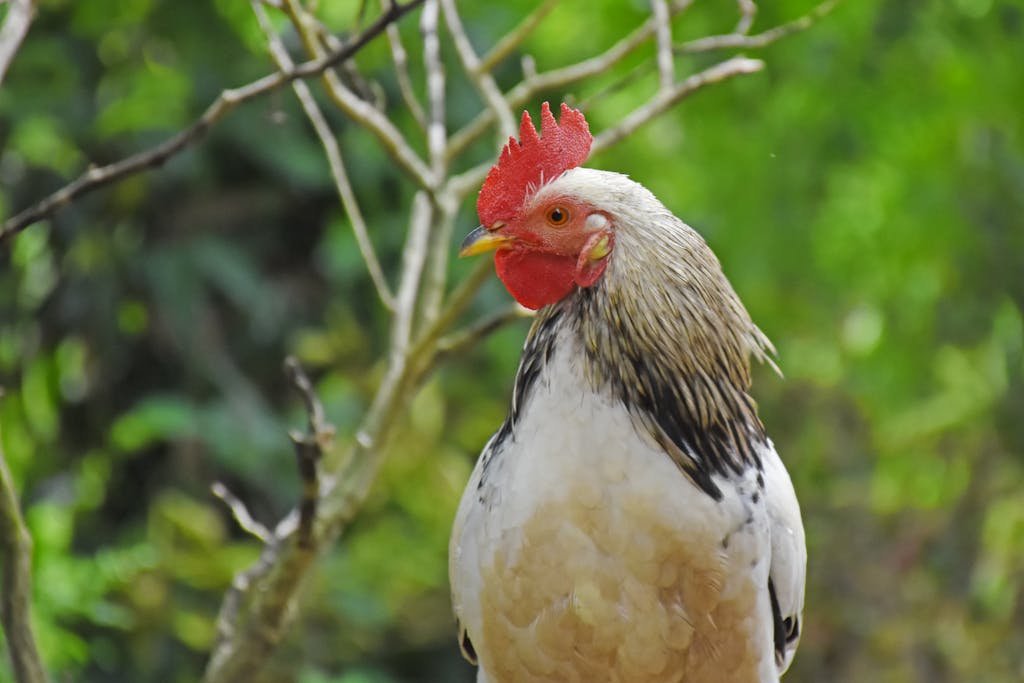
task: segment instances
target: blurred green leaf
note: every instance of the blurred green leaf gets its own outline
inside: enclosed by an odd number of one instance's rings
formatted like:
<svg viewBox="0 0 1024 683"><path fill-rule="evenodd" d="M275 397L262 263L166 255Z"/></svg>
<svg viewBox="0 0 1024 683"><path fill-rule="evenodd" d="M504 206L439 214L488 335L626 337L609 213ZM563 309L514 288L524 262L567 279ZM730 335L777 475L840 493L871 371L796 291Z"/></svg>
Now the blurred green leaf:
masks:
<svg viewBox="0 0 1024 683"><path fill-rule="evenodd" d="M40 116L25 119L12 131L10 141L11 150L21 155L26 163L49 168L63 175L68 175L78 167L81 161L81 156L77 147L68 135L61 127L61 123L56 117Z"/></svg>
<svg viewBox="0 0 1024 683"><path fill-rule="evenodd" d="M189 438L197 435L198 419L193 405L179 397L171 396L151 396L118 418L111 428L110 441L115 448L128 453L134 453L159 440L175 438Z"/></svg>

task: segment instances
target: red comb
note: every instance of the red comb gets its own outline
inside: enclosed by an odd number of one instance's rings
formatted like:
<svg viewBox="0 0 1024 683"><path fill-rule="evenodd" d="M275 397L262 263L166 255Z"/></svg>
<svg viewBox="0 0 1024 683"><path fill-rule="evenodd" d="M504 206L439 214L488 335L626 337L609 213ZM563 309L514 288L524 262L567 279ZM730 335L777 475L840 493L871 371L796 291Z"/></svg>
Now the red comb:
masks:
<svg viewBox="0 0 1024 683"><path fill-rule="evenodd" d="M484 226L491 226L497 221L513 218L529 193L561 175L564 171L579 166L588 156L593 139L583 113L562 104L560 122L556 122L546 101L541 107L541 128L539 137L528 111L524 111L521 122L520 142L511 137L501 153L497 164L492 167L479 193L477 207L480 220Z"/></svg>

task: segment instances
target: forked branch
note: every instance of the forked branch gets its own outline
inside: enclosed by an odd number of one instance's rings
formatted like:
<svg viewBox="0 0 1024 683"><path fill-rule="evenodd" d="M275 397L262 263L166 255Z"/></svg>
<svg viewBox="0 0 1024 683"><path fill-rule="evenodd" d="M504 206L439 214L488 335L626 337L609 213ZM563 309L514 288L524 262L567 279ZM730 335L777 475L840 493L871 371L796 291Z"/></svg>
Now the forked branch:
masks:
<svg viewBox="0 0 1024 683"><path fill-rule="evenodd" d="M729 49L761 49L790 35L806 30L828 14L838 5L840 0L826 0L801 17L753 35L740 32L704 37L685 42L675 46L674 51L678 54L690 54Z"/></svg>
<svg viewBox="0 0 1024 683"><path fill-rule="evenodd" d="M484 101L490 109L498 122L498 127L503 136L515 135L516 130L516 120L508 103L503 96L490 72L481 68L481 62L474 49L464 28L454 0L441 0L447 25L461 62L468 76L482 96Z"/></svg>
<svg viewBox="0 0 1024 683"><path fill-rule="evenodd" d="M630 135L642 126L674 106L683 99L704 87L740 75L754 73L765 67L763 61L739 57L735 57L707 68L666 89L660 90L647 102L634 110L615 126L600 133L594 140L592 152L597 153L615 144Z"/></svg>
<svg viewBox="0 0 1024 683"><path fill-rule="evenodd" d="M481 72L491 72L495 66L505 59L522 44L522 43L561 0L543 0L520 24L504 35L480 61L476 69Z"/></svg>
<svg viewBox="0 0 1024 683"><path fill-rule="evenodd" d="M394 296L390 289L371 239L363 214L351 185L338 142L305 81L297 80L292 85L303 109L321 142L340 199L351 224L359 250L378 295L385 307L392 311L394 305ZM278 68L283 71L294 67L292 60L279 36L275 32L260 1L252 0L252 8L268 42L271 54Z"/></svg>
<svg viewBox="0 0 1024 683"><path fill-rule="evenodd" d="M560 90L579 82L605 72L614 67L650 39L657 29L658 23L652 15L636 29L600 54L571 65L537 73L528 73L522 81L505 94L508 105L513 111L523 106L539 92ZM452 135L448 152L450 157L458 156L470 145L485 134L495 119L493 110L489 108L484 110L466 126ZM669 5L669 14L674 17L692 6L693 0L673 0Z"/></svg>
<svg viewBox="0 0 1024 683"><path fill-rule="evenodd" d="M329 68L322 71L322 80L332 101L345 115L376 137L401 170L418 186L429 189L435 187L439 181L405 139L398 127L380 110L344 84L334 71ZM318 21L296 0L282 0L285 10L302 41L308 55L317 60L330 53L324 46ZM340 64L346 60L337 60Z"/></svg>
<svg viewBox="0 0 1024 683"><path fill-rule="evenodd" d="M288 515L271 531L252 521L244 505L223 487L213 492L227 502L239 524L251 533L267 536L259 559L252 567L236 575L223 600L217 621L218 640L203 678L204 683L242 682L252 680L283 637L295 612L294 604L302 581L308 573L320 544L316 534L316 524L322 492L320 465L323 453L333 444L334 428L326 420L322 406L308 378L296 360L290 357L285 362L286 374L303 399L308 425L305 432L293 431L290 435L294 445L303 488L297 510Z"/></svg>
<svg viewBox="0 0 1024 683"><path fill-rule="evenodd" d="M193 124L158 145L108 165L91 168L76 179L35 204L6 220L0 228L0 244L27 227L47 217L84 194L146 169L159 167L169 159L201 141L213 126L236 107L297 80L320 75L336 64L349 59L392 23L421 4L425 0L409 0L404 3L393 2L388 10L351 41L330 52L285 71L279 71L240 87L223 91ZM423 184L430 184L426 173L413 173L414 177Z"/></svg>

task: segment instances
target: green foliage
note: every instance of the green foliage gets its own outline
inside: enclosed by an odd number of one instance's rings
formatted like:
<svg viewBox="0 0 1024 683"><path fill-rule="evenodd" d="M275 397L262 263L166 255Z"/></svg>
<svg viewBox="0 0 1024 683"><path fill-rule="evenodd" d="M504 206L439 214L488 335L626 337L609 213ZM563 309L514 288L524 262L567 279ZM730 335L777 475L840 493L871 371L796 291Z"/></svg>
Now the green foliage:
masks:
<svg viewBox="0 0 1024 683"><path fill-rule="evenodd" d="M785 381L760 371L754 386L765 422L789 466L802 502L810 546L809 598L804 640L789 681L1015 681L1024 673L1024 496L1024 80L1019 76L1024 10L1013 0L848 0L818 26L762 50L765 72L710 88L591 163L634 176L707 237L752 314L777 344ZM287 90L235 111L198 147L154 171L97 192L20 235L0 258L0 432L35 541L35 616L48 667L61 679L195 681L215 635L215 615L233 574L255 561L259 548L208 493L210 483L224 480L269 525L293 506L299 490L286 431L306 418L280 372L283 356L294 352L312 372L340 442L348 442L379 381L388 320L375 297L315 139ZM322 559L303 596L302 616L264 680L369 683L472 679L457 657L447 596L446 550L449 525L474 457L504 415L525 324L501 330L427 383L408 409L372 497L337 549ZM0 215L21 209L94 163L121 158L182 127L216 95L270 70L263 40L247 2L133 2L45 2L0 91ZM412 191L371 138L331 114L386 271L395 274ZM605 49L647 15L647 2L562 2L524 46L543 70ZM651 90L652 74L624 85L610 73L572 93L544 93L553 101L606 94L587 113L596 132L613 125ZM464 20L479 50L492 44L535 3L463 3ZM735 2L698 3L676 25L679 40L731 29ZM396 123L414 139L416 125L401 106L382 40L358 58L364 74L380 78ZM451 130L475 116L480 104L452 61L449 68ZM755 30L799 16L813 5L809 0L761 4ZM321 3L327 26L350 31L359 3ZM472 314L491 312L508 297L493 281L479 294ZM517 58L496 71L504 89L520 78ZM683 74L711 63L700 55L678 60ZM400 27L411 48L418 35L413 18ZM626 71L651 59L649 48L627 59ZM423 64L411 49L411 73L419 88ZM474 150L480 162L494 154L487 139ZM457 233L476 224L467 205Z"/></svg>

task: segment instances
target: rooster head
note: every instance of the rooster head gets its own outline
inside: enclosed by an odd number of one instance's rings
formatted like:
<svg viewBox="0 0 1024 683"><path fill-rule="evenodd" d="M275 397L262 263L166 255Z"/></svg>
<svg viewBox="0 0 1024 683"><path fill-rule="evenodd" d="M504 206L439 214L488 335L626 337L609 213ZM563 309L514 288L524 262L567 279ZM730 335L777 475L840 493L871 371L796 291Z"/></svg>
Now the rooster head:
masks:
<svg viewBox="0 0 1024 683"><path fill-rule="evenodd" d="M494 250L497 274L511 294L525 307L535 310L561 300L577 286L590 287L598 281L604 271L614 245L610 216L580 197L558 191L553 182L582 164L588 156L593 139L583 114L562 103L560 121L556 122L547 102L541 108L541 128L539 135L528 112L523 112L519 141L511 138L488 175L478 197L477 207L481 225L469 234L462 243L460 256L468 256Z"/></svg>

